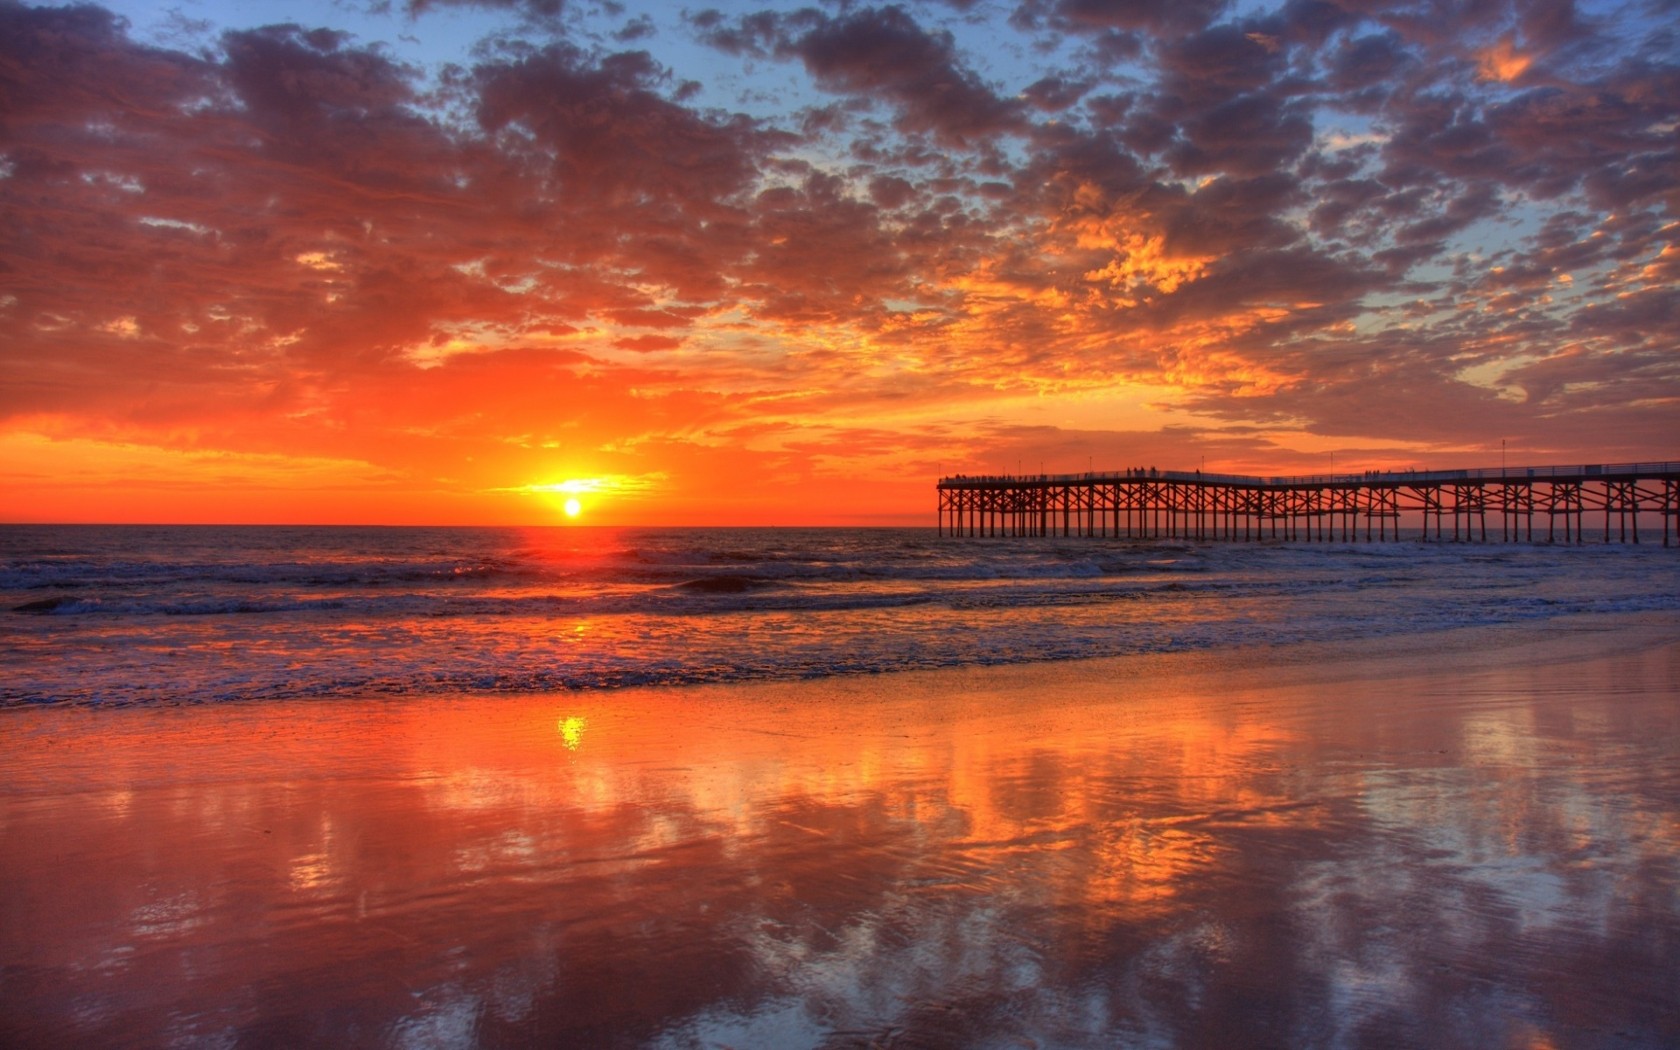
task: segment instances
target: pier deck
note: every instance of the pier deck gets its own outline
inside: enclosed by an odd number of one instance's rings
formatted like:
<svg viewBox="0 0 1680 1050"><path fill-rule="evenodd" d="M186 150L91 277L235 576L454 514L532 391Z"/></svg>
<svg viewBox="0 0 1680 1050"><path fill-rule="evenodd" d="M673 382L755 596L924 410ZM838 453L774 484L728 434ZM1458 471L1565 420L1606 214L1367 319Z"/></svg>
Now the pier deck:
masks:
<svg viewBox="0 0 1680 1050"><path fill-rule="evenodd" d="M1261 477L1148 470L1075 474L954 476L938 480L939 530L941 536L1069 536L1196 540L1385 541L1401 539L1403 522L1408 535L1427 540L1584 543L1589 526L1607 542L1641 542L1641 516L1647 529L1659 524L1662 546L1680 545L1680 461L1650 463Z"/></svg>

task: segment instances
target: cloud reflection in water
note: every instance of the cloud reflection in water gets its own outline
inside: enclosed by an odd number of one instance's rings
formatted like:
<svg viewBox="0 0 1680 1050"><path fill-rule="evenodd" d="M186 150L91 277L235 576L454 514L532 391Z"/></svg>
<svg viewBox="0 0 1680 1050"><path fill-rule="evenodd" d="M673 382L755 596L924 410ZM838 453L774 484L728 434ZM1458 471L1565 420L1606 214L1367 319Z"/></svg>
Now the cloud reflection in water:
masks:
<svg viewBox="0 0 1680 1050"><path fill-rule="evenodd" d="M112 1045L143 1031L166 1041L366 1045L929 1046L1509 1045L1523 1043L1660 1045L1677 1034L1674 996L1679 791L1660 754L1676 737L1674 665L1661 650L1616 665L1617 689L1599 688L1609 663L1505 664L1455 678L1408 674L1263 687L1235 668L1178 678L1069 676L1019 690L1044 668L759 688L604 693L533 699L249 705L235 710L15 711L7 759L20 773L4 797L4 980L14 1009L0 1027L7 1043Z"/></svg>

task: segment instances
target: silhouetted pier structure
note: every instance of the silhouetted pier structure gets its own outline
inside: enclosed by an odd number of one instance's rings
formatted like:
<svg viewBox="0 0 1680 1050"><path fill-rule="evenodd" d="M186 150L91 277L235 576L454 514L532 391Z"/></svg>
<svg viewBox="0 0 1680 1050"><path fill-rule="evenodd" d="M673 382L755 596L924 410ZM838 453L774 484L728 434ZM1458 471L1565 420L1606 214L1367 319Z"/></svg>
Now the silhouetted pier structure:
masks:
<svg viewBox="0 0 1680 1050"><path fill-rule="evenodd" d="M1680 545L1680 462L1263 477L1148 470L1080 474L955 476L938 480L939 530L941 536L1067 536L1194 540L1385 541L1401 539L1401 522L1424 540L1584 543L1589 526L1607 542L1640 542L1640 516L1656 516L1663 546Z"/></svg>

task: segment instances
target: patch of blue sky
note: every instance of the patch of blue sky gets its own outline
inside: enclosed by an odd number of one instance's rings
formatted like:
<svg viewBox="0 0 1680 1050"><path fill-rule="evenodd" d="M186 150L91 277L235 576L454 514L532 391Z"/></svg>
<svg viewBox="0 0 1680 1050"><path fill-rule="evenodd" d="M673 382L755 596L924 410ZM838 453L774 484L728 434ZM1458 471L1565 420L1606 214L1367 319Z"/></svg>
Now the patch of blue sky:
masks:
<svg viewBox="0 0 1680 1050"><path fill-rule="evenodd" d="M968 16L957 14L944 5L923 5L928 14L922 25L949 32L960 63L1004 97L1010 97L1047 75L1065 71L1075 64L1074 53L1084 45L1080 39L1051 33L1030 37L1008 27L1008 10L994 4L978 4Z"/></svg>
<svg viewBox="0 0 1680 1050"><path fill-rule="evenodd" d="M487 34L515 23L504 15L494 16L474 8L432 10L415 19L396 9L383 11L370 4L339 3L332 0L267 0L260 4L198 0L102 0L102 6L129 20L131 37L147 43L176 47L188 42L211 46L224 31L247 30L271 25L294 24L308 30L326 27L349 34L355 42L365 46L380 44L393 59L432 70L446 63L469 62L474 45Z"/></svg>
<svg viewBox="0 0 1680 1050"><path fill-rule="evenodd" d="M1389 140L1390 134L1379 119L1369 114L1360 113L1321 104L1313 110L1314 144L1318 149L1331 153L1339 153L1364 146L1381 146Z"/></svg>

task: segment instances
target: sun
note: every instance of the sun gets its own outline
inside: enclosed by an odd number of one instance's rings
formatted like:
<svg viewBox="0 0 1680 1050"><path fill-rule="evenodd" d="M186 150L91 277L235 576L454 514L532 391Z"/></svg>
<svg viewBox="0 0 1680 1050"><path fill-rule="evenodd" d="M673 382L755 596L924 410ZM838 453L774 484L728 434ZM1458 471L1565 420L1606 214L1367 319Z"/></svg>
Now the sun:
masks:
<svg viewBox="0 0 1680 1050"><path fill-rule="evenodd" d="M563 511L568 518L576 518L581 512L581 503L576 497L566 499L563 505Z"/></svg>

